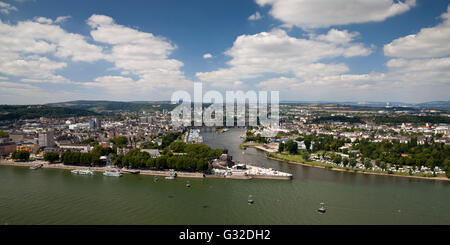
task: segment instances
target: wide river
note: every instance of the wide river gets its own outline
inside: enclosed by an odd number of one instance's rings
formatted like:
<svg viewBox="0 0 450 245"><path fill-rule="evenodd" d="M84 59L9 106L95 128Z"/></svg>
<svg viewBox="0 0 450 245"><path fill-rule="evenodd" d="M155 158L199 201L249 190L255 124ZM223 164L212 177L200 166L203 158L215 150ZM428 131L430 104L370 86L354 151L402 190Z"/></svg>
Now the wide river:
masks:
<svg viewBox="0 0 450 245"><path fill-rule="evenodd" d="M0 166L0 224L450 224L450 182L348 173L289 164L265 159L265 153L251 148L244 151L239 149L240 137L245 131L241 129L234 129L225 133L211 132L203 132L205 143L215 148L227 148L236 160L250 164L273 168L292 173L294 177L293 181L262 180L186 179L167 180L161 179L154 183L152 176L126 175L120 178L106 177L99 174L92 176L82 176L72 175L70 171L43 169L33 171L25 168ZM317 209L322 201L327 209L325 214L318 213ZM256 202L252 205L246 203L250 196ZM184 187L189 181L191 188Z"/></svg>

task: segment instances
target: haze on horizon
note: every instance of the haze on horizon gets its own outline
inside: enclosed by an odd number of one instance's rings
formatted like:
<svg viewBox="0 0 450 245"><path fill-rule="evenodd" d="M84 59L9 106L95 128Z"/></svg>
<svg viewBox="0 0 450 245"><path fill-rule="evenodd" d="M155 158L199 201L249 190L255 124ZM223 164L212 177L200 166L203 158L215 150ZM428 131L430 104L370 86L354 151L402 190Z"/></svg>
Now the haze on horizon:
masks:
<svg viewBox="0 0 450 245"><path fill-rule="evenodd" d="M213 2L205 0L189 1L94 1L69 2L45 0L0 0L0 104L39 104L78 100L141 101L168 101L174 91L181 90L192 91L194 82L202 82L205 90L217 90L223 93L227 90L279 90L281 101L369 101L414 103L450 100L450 4L444 0L429 1L423 0L240 0Z"/></svg>

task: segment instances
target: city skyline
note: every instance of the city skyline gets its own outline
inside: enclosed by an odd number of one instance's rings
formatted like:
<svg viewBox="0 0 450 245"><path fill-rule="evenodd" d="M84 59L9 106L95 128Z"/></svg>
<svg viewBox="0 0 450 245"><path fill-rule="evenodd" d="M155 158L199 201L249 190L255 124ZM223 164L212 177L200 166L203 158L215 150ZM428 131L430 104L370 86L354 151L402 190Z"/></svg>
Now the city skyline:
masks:
<svg viewBox="0 0 450 245"><path fill-rule="evenodd" d="M449 100L450 79L450 8L447 1L382 0L366 1L294 1L260 0L215 2L205 1L182 2L168 1L131 1L125 12L122 4L107 1L62 3L54 1L1 0L0 5L0 70L0 104L35 104L79 100L140 101L167 101L175 90L192 91L194 82L202 82L205 88L221 91L230 90L280 90L280 101L390 101L414 103Z"/></svg>

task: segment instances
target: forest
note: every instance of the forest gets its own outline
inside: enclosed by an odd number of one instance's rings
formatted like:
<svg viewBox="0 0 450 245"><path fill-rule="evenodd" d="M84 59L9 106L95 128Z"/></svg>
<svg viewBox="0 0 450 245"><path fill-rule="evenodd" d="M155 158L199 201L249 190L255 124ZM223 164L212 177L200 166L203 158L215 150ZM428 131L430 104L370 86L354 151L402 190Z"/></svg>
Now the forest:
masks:
<svg viewBox="0 0 450 245"><path fill-rule="evenodd" d="M69 117L92 116L100 115L100 114L90 111L80 109L57 107L40 106L14 105L0 105L0 121L7 120L32 119L43 117L52 118L65 118Z"/></svg>

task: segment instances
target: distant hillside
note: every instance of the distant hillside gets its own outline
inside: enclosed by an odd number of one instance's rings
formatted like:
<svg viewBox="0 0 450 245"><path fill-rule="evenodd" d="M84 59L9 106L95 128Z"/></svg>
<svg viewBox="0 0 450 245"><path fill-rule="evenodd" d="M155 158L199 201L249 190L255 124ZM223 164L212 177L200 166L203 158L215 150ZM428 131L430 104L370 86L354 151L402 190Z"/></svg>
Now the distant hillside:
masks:
<svg viewBox="0 0 450 245"><path fill-rule="evenodd" d="M31 119L43 117L52 118L64 118L68 117L91 116L95 116L100 114L94 112L85 110L73 108L53 107L46 106L40 105L0 105L0 121L9 120L27 119Z"/></svg>
<svg viewBox="0 0 450 245"><path fill-rule="evenodd" d="M391 108L394 107L398 108L403 107L413 108L411 107L420 108L425 108L429 109L433 108L440 109L450 109L450 101L435 101L413 104L415 103L392 102L386 103L388 102L371 102L367 101L359 102L343 102L323 101L282 101L281 104L325 104L348 105L352 106L369 107L377 108L386 107L388 104Z"/></svg>
<svg viewBox="0 0 450 245"><path fill-rule="evenodd" d="M172 110L176 105L171 104L168 102L145 102L141 101L133 102L128 102L106 101L85 101L81 100L79 101L75 101L55 103L47 104L47 106L54 107L58 107L73 108L92 111L97 112L112 112L121 111L136 112L145 111L149 112L156 111L162 111L163 109Z"/></svg>
<svg viewBox="0 0 450 245"><path fill-rule="evenodd" d="M432 102L428 102L416 104L416 106L423 108L450 108L450 101L434 101Z"/></svg>

